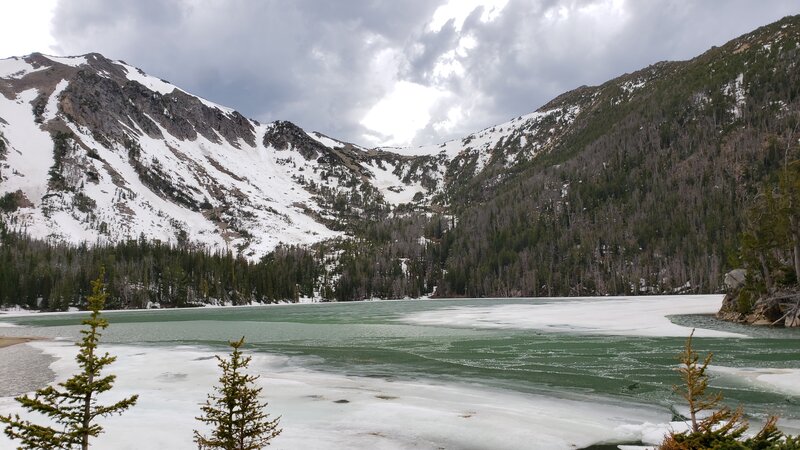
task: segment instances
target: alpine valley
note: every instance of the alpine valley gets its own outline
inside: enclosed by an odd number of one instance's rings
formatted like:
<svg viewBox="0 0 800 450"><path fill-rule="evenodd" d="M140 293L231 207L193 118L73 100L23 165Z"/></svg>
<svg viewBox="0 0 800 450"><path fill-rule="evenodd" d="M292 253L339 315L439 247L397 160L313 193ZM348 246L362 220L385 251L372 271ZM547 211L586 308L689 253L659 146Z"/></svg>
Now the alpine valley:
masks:
<svg viewBox="0 0 800 450"><path fill-rule="evenodd" d="M264 124L184 91L129 64L94 53L76 57L30 56L0 60L0 303L59 309L76 304L101 265L106 267L116 307L175 306L203 303L242 303L311 298L334 300L433 296L456 297L585 295L720 292L724 273L739 266L739 237L744 228L746 209L760 188L773 181L786 162L800 159L800 15L758 29L688 61L662 62L593 87L583 86L559 96L532 113L449 142L414 148L366 148L280 121Z"/></svg>

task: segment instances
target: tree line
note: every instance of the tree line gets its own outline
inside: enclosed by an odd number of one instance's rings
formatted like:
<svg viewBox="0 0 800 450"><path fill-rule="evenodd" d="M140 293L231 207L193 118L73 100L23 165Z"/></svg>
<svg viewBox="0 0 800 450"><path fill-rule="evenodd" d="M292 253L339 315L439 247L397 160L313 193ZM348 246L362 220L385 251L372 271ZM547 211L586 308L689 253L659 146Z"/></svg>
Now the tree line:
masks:
<svg viewBox="0 0 800 450"><path fill-rule="evenodd" d="M32 309L63 310L71 306L81 307L88 293L86 287L100 266L106 267L108 290L112 298L106 307L114 309L157 307L185 307L209 303L234 305L296 299L302 286L308 286L316 275L307 250L295 247L278 249L262 262L252 262L228 252L211 252L203 248L148 241L145 237L116 244L78 245L34 239L22 233L9 231L0 220L0 305L20 305Z"/></svg>
<svg viewBox="0 0 800 450"><path fill-rule="evenodd" d="M118 309L161 307L188 307L206 304L230 304L271 303L279 301L295 302L304 296L330 301L347 301L374 298L418 297L432 293L441 279L446 255L442 253L442 241L450 224L444 216L411 215L365 225L359 237L330 240L313 246L280 246L258 261L251 261L230 252L211 252L202 247L149 241L143 237L115 244L79 245L35 239L20 232L9 231L0 219L0 305L19 305L31 309L64 310L70 307L83 307L89 282L100 266L106 268L107 288L112 297L107 308Z"/></svg>

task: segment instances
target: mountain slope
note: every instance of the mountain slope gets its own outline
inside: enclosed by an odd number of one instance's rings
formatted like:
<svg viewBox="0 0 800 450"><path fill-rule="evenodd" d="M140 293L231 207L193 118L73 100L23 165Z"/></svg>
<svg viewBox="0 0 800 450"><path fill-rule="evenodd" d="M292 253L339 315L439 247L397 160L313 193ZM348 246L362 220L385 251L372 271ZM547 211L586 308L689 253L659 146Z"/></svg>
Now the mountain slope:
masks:
<svg viewBox="0 0 800 450"><path fill-rule="evenodd" d="M375 219L385 216L391 207L425 195L436 186L430 183L426 186L399 173L409 159L396 155L386 158L316 134L308 134L288 121L262 125L232 110L191 95L120 61L111 61L97 54L66 58L34 55L0 61L0 129L4 150L0 156L0 195L5 194L10 206L7 223L34 236L74 242L113 242L140 237L233 250L258 258L280 243L311 243L340 235L352 219ZM416 167L419 179L429 169Z"/></svg>
<svg viewBox="0 0 800 450"><path fill-rule="evenodd" d="M800 157L798 146L800 34L800 19L796 15L759 29L689 61L660 63L595 87L584 87L564 95L542 109L564 104L579 104L582 108L570 127L549 151L508 171L490 167L474 178L463 191L459 225L451 236L447 273L439 287L442 295L537 295L649 293L681 291L718 292L722 273L737 263L739 237L748 200L786 162Z"/></svg>

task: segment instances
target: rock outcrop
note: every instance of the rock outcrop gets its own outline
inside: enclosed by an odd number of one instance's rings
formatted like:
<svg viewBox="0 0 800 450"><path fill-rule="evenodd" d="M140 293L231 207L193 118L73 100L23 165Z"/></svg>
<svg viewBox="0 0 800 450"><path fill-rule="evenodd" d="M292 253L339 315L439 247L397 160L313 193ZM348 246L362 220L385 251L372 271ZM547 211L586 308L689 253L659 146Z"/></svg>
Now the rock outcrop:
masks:
<svg viewBox="0 0 800 450"><path fill-rule="evenodd" d="M725 275L725 284L728 291L725 296L720 309L716 316L723 320L754 325L800 327L800 288L775 290L766 294L756 296L745 288L746 274L745 269L735 269Z"/></svg>

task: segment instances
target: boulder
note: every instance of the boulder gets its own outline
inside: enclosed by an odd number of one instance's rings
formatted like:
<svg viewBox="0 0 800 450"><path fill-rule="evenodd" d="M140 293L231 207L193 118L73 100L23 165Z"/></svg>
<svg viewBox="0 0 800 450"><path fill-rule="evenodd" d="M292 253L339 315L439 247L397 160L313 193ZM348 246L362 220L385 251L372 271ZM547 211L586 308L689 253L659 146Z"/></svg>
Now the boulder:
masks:
<svg viewBox="0 0 800 450"><path fill-rule="evenodd" d="M737 290L743 286L745 282L747 271L740 268L732 270L725 275L724 279L724 283L728 291L733 291Z"/></svg>

